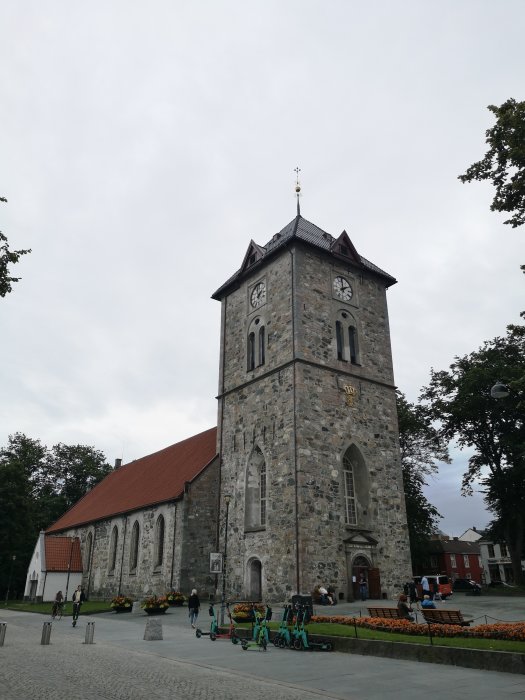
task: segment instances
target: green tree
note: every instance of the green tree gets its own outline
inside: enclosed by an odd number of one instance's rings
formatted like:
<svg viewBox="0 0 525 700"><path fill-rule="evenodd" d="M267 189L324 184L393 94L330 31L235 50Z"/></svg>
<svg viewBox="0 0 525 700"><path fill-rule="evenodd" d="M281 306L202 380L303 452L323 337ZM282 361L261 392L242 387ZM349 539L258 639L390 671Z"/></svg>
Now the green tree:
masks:
<svg viewBox="0 0 525 700"><path fill-rule="evenodd" d="M441 516L437 510L424 495L423 490L429 476L437 472L439 462L450 463L447 442L433 426L428 410L422 406L409 403L401 392L396 392L403 479L413 571L423 564L428 555L428 542Z"/></svg>
<svg viewBox="0 0 525 700"><path fill-rule="evenodd" d="M482 487L488 509L494 514L504 534L511 558L515 583L524 583L521 566L525 529L525 430L522 392L513 388L521 385L525 371L525 326L510 325L505 337L499 337L487 342L477 351L463 357L456 357L448 371L431 371L431 383L423 390L421 398L428 403L432 415L440 424L440 433L447 439L456 441L461 448L474 448L461 484L463 495L471 494L475 483ZM511 389L509 397L500 400L492 398L490 389L498 381L504 381Z"/></svg>
<svg viewBox="0 0 525 700"><path fill-rule="evenodd" d="M71 507L109 473L112 469L102 452L92 447L81 445L65 445L61 443L53 446L49 454L46 465L45 481L42 486L42 496L46 496L50 489L59 504L60 511L56 518Z"/></svg>
<svg viewBox="0 0 525 700"><path fill-rule="evenodd" d="M19 260L21 256L31 252L30 249L11 251L9 248L8 240L4 234L0 230L0 297L4 297L12 291L12 284L20 280L20 278L10 276L9 269L9 265L16 264ZM0 197L0 202L8 202L4 197Z"/></svg>
<svg viewBox="0 0 525 700"><path fill-rule="evenodd" d="M69 446L61 443L49 449L38 440L33 440L19 433L9 437L7 447L0 449L0 590L6 590L8 573L12 555L16 555L17 569L12 581L11 590L20 593L23 588L27 569L39 532L48 527L112 470L102 453L93 447L78 445Z"/></svg>
<svg viewBox="0 0 525 700"><path fill-rule="evenodd" d="M23 587L27 568L35 544L38 531L33 525L35 518L35 487L32 481L32 474L42 468L46 458L46 448L37 440L32 440L24 435L18 433L9 437L8 445L0 450L0 590L7 590L7 582L11 565L12 555L16 556L16 566L11 584L11 590L20 593Z"/></svg>
<svg viewBox="0 0 525 700"><path fill-rule="evenodd" d="M488 109L496 116L496 124L486 131L486 142L489 148L483 159L471 165L459 179L463 182L490 180L497 189L490 210L512 213L512 217L504 222L514 228L525 223L525 102L518 102L511 98L500 106L489 105Z"/></svg>

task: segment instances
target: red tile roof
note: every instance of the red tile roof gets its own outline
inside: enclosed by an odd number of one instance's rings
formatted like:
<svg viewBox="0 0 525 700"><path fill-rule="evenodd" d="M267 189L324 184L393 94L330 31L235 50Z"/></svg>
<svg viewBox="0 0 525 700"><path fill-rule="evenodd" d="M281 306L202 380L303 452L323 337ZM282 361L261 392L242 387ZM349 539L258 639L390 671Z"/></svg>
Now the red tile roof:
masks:
<svg viewBox="0 0 525 700"><path fill-rule="evenodd" d="M83 572L80 542L78 538L65 537L59 536L51 537L45 536L45 562L47 572L63 572L67 571L76 572Z"/></svg>
<svg viewBox="0 0 525 700"><path fill-rule="evenodd" d="M123 513L179 498L183 493L185 483L194 479L216 456L216 442L217 428L212 428L153 454L136 460L113 471L90 491L45 532L49 533L58 532Z"/></svg>

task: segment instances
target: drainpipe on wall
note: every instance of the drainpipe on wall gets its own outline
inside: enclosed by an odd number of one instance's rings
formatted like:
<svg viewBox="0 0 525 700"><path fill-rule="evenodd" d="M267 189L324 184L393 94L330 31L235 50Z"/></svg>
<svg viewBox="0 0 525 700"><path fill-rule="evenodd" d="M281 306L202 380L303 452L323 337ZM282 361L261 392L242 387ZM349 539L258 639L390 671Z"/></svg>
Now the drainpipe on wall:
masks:
<svg viewBox="0 0 525 700"><path fill-rule="evenodd" d="M88 577L86 591L86 599L89 600L90 591L91 577L93 562L95 546L96 538L96 526L95 524L90 555L90 559L88 563Z"/></svg>
<svg viewBox="0 0 525 700"><path fill-rule="evenodd" d="M68 589L70 577L71 564L72 560L72 556L73 544L74 538L71 538L70 555L68 567L67 578L65 595L64 599L64 603L67 602Z"/></svg>

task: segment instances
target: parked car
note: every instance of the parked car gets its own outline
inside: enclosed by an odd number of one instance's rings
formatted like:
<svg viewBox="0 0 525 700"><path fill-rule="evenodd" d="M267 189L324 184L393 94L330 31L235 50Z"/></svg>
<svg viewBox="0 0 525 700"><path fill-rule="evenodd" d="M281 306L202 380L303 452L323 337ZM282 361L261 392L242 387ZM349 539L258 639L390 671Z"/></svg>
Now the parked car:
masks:
<svg viewBox="0 0 525 700"><path fill-rule="evenodd" d="M478 583L470 579L456 579L453 583L453 592L463 592L480 591L482 586Z"/></svg>
<svg viewBox="0 0 525 700"><path fill-rule="evenodd" d="M433 575L426 575L430 585L430 589L434 594L436 591L436 586L442 599L445 599L451 595L452 595L452 588L448 576L432 574ZM415 576L414 579L419 598L422 598L421 576Z"/></svg>

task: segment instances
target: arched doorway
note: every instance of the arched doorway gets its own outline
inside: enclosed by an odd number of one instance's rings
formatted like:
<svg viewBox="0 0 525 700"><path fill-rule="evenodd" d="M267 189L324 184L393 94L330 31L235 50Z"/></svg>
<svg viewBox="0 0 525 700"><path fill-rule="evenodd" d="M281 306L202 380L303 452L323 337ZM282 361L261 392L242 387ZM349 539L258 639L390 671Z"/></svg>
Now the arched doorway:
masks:
<svg viewBox="0 0 525 700"><path fill-rule="evenodd" d="M251 559L248 564L248 583L249 599L255 601L260 601L262 598L262 567L261 562L257 559Z"/></svg>

